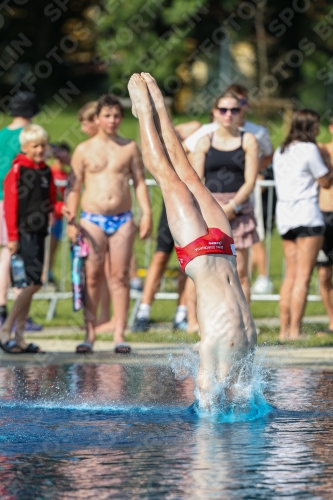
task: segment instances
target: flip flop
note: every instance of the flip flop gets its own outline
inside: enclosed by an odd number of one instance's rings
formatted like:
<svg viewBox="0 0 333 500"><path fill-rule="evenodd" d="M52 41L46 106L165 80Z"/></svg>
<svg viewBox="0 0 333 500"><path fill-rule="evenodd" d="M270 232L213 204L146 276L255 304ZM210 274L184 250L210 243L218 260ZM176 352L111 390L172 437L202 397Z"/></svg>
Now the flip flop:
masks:
<svg viewBox="0 0 333 500"><path fill-rule="evenodd" d="M18 344L15 339L11 339L4 343L0 342L0 346L6 353L11 354L21 354L25 352Z"/></svg>
<svg viewBox="0 0 333 500"><path fill-rule="evenodd" d="M129 344L125 342L117 342L115 346L115 353L120 354L130 354L131 352L131 348Z"/></svg>
<svg viewBox="0 0 333 500"><path fill-rule="evenodd" d="M34 343L30 343L24 350L23 348L23 352L26 353L41 354L45 354L45 352L41 350L41 348L35 344Z"/></svg>
<svg viewBox="0 0 333 500"><path fill-rule="evenodd" d="M93 353L93 348L92 350L93 345L92 343L88 341L85 341L83 342L77 346L76 351L77 354L89 354Z"/></svg>

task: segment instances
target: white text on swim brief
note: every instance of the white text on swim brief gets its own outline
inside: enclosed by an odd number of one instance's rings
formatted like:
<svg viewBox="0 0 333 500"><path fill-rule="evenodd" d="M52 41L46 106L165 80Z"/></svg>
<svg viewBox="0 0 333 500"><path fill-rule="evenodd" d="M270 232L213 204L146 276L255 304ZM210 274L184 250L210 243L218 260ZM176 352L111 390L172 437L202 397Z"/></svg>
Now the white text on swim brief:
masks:
<svg viewBox="0 0 333 500"><path fill-rule="evenodd" d="M195 251L210 250L215 249L219 249L224 250L224 246L222 245L216 245L212 243L210 243L208 244L212 246L209 246L199 247L195 249Z"/></svg>

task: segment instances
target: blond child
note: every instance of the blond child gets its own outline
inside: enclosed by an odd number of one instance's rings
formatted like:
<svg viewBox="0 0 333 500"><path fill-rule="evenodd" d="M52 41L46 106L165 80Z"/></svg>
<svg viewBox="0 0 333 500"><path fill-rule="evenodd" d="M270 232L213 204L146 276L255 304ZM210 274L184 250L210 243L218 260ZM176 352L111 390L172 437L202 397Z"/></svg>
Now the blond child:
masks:
<svg viewBox="0 0 333 500"><path fill-rule="evenodd" d="M44 259L44 241L48 232L49 214L56 208L56 191L50 167L46 165L44 161L48 140L47 132L38 125L32 124L24 127L19 136L20 147L23 152L16 156L4 182L4 204L5 218L8 234L8 246L11 256L18 254L23 260L26 278L25 286L20 294L16 299L12 308L0 331L0 347L6 352L11 354L26 353L42 353L41 349L34 344L27 345L24 340L24 332L26 319L29 311L32 297L40 288ZM15 322L15 338L11 339L11 333Z"/></svg>

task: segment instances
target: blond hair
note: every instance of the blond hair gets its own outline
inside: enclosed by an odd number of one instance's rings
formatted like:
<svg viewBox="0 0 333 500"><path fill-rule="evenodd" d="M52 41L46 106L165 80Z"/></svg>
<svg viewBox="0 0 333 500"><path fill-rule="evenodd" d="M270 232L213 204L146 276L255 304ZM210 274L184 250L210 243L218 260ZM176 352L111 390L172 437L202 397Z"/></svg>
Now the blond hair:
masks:
<svg viewBox="0 0 333 500"><path fill-rule="evenodd" d="M39 141L47 143L48 141L48 134L44 128L39 125L35 124L28 124L30 125L25 126L21 132L19 136L19 141L21 146L23 146L28 143L31 142L35 142Z"/></svg>
<svg viewBox="0 0 333 500"><path fill-rule="evenodd" d="M95 114L96 116L97 106L97 101L92 101L90 102L89 102L79 109L78 114L78 120L81 122L85 120L92 121L93 121Z"/></svg>

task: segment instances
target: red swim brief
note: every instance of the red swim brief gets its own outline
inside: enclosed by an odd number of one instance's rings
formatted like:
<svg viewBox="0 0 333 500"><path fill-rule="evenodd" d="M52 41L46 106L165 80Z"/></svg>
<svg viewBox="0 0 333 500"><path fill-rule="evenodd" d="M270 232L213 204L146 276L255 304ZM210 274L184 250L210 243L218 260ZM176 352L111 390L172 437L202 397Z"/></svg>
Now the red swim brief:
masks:
<svg viewBox="0 0 333 500"><path fill-rule="evenodd" d="M217 254L232 255L236 255L236 252L233 238L227 235L217 228L208 228L207 234L199 237L184 247L179 247L175 246L175 248L180 265L180 266L184 272L187 264L196 257L202 255Z"/></svg>

